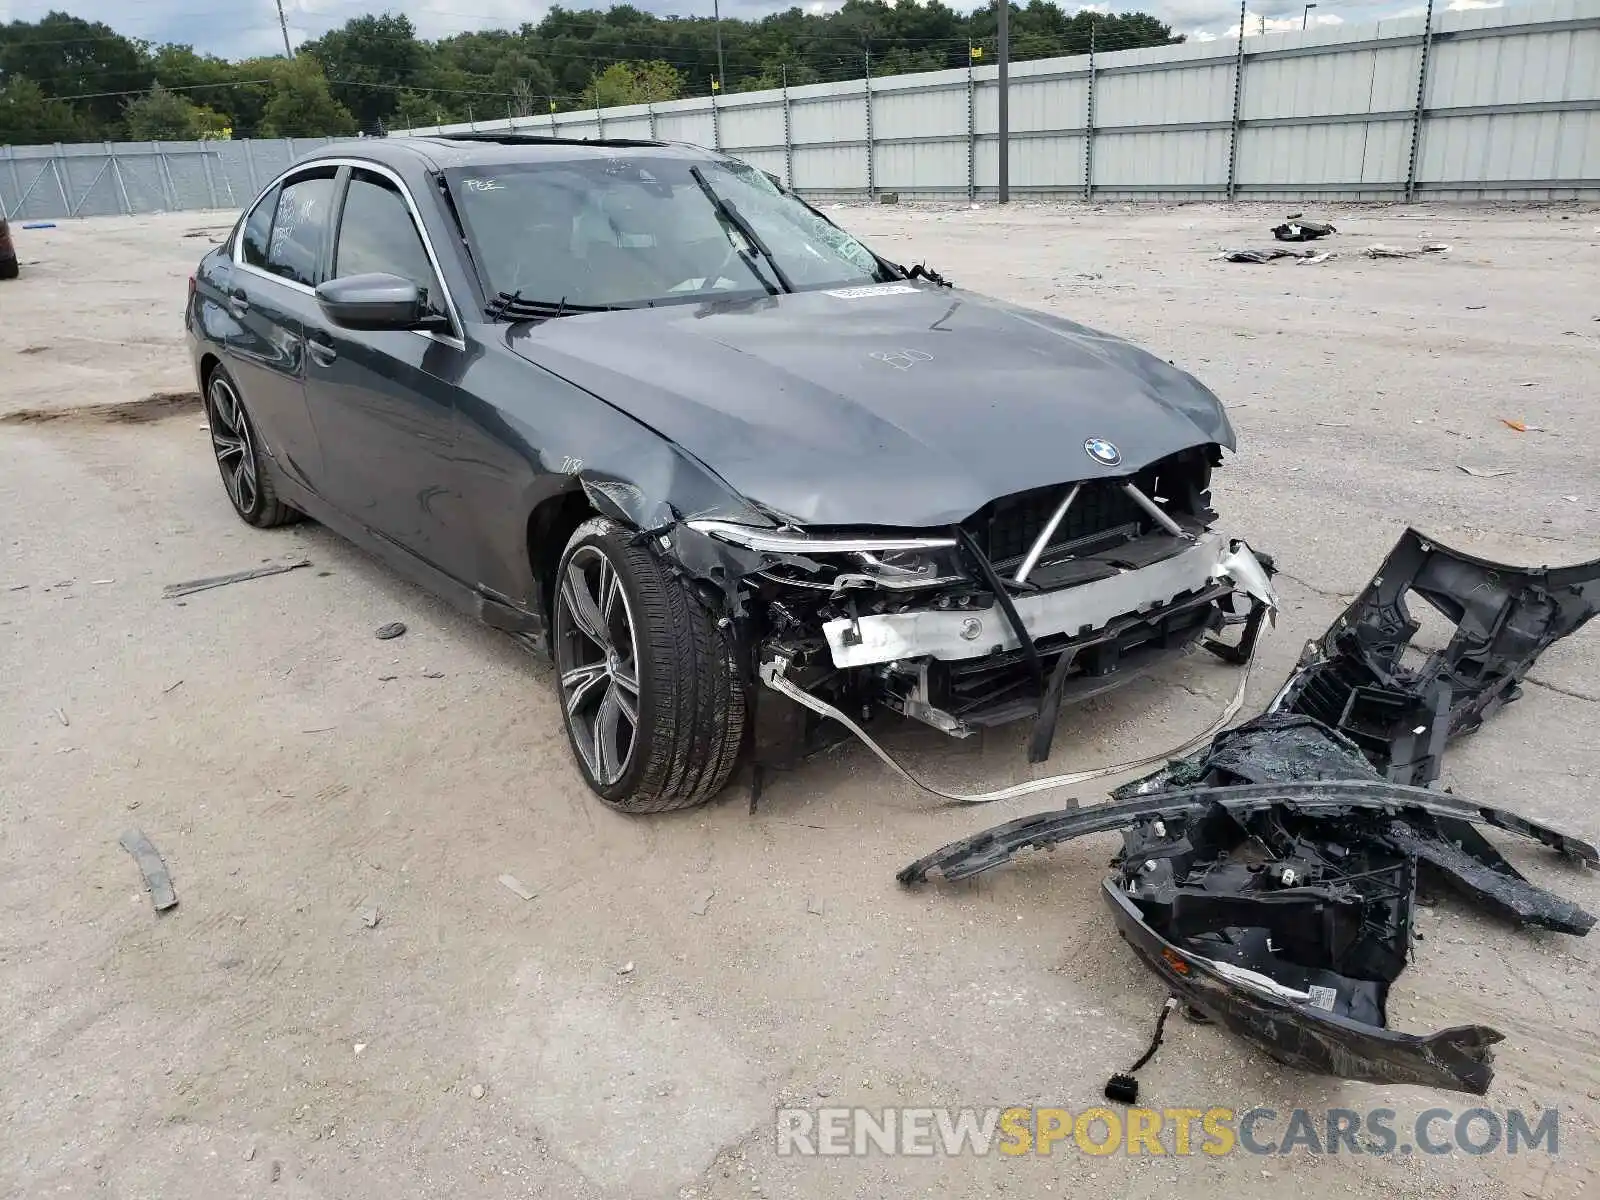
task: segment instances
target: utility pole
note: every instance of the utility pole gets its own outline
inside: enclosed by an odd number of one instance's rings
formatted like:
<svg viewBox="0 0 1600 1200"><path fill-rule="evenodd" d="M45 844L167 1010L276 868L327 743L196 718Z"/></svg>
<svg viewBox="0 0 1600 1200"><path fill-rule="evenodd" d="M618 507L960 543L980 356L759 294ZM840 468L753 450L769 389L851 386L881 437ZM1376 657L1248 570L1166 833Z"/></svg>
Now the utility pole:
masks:
<svg viewBox="0 0 1600 1200"><path fill-rule="evenodd" d="M1304 31L1307 27L1308 18L1310 10L1318 7L1318 3L1308 3L1304 5L1302 20L1302 30Z"/></svg>
<svg viewBox="0 0 1600 1200"><path fill-rule="evenodd" d="M294 55L286 23L282 0L277 0L277 12L283 39L286 57L292 59Z"/></svg>
<svg viewBox="0 0 1600 1200"><path fill-rule="evenodd" d="M715 33L717 61L717 79L719 91L725 89L725 73L720 21L720 0L713 0Z"/></svg>
<svg viewBox="0 0 1600 1200"><path fill-rule="evenodd" d="M997 0L998 12L997 46L998 72L998 198L1001 205L1009 202L1009 0Z"/></svg>

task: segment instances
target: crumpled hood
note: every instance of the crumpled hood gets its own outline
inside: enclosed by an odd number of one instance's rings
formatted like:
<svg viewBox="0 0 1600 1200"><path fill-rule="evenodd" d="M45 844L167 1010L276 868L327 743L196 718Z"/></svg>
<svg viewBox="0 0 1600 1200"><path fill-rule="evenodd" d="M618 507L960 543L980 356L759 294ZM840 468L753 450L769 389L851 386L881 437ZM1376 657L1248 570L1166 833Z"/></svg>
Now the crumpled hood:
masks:
<svg viewBox="0 0 1600 1200"><path fill-rule="evenodd" d="M1182 448L1210 442L1233 448L1234 434L1217 398L1194 378L1129 343L1074 323L960 291L925 285L889 284L789 295L754 301L675 306L569 317L512 328L507 341L513 352L616 406L695 456L748 500L804 524L932 527L962 520L994 498L1057 482L1124 475ZM1087 439L1105 439L1121 450L1120 465L1103 467L1084 450Z"/></svg>

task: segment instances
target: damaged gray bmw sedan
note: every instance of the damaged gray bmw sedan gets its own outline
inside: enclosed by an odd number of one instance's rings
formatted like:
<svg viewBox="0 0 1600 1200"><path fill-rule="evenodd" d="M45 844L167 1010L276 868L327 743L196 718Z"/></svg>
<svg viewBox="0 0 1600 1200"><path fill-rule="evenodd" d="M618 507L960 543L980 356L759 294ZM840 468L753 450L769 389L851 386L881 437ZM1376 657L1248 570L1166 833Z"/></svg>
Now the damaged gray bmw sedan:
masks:
<svg viewBox="0 0 1600 1200"><path fill-rule="evenodd" d="M373 139L325 147L275 178L193 276L186 320L221 479L239 517L262 528L309 515L360 544L418 583L553 655L562 710L580 771L602 801L630 813L687 807L715 795L743 756L759 771L803 756L825 724L890 709L954 735L1032 717L1032 758L1046 757L1059 708L1201 645L1242 664L1273 605L1269 562L1214 528L1209 476L1235 437L1218 399L1189 375L1113 336L953 288L935 272L881 258L762 172L716 153L677 144L474 136Z"/></svg>

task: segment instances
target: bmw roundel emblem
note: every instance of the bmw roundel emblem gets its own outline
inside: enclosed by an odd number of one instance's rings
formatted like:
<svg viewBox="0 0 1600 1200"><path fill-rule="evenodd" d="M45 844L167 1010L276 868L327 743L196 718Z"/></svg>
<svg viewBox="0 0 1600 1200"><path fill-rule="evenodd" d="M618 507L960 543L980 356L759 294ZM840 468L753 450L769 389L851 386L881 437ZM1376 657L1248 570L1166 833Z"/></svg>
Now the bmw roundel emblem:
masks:
<svg viewBox="0 0 1600 1200"><path fill-rule="evenodd" d="M1121 454L1119 450L1113 443L1101 438L1091 437L1085 441L1084 448L1087 454L1096 462L1104 466L1113 467L1121 463Z"/></svg>

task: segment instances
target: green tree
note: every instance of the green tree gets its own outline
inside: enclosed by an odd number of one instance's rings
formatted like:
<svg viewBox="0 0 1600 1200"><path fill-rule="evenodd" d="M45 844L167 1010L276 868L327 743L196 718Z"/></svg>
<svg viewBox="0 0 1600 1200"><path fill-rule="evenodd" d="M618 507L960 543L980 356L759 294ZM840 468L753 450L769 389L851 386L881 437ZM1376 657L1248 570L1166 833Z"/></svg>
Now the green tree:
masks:
<svg viewBox="0 0 1600 1200"><path fill-rule="evenodd" d="M227 118L210 109L195 104L184 96L157 84L146 93L125 103L124 124L128 138L139 141L164 140L195 140L220 133L229 127Z"/></svg>
<svg viewBox="0 0 1600 1200"><path fill-rule="evenodd" d="M154 82L143 44L120 35L104 23L88 22L63 12L52 12L36 23L13 21L0 28L0 79L10 80L20 77L32 80L46 97L61 99L86 97L76 104L89 117L99 136L114 136L121 117L121 98L103 93L144 89Z"/></svg>
<svg viewBox="0 0 1600 1200"><path fill-rule="evenodd" d="M425 46L416 39L413 23L405 15L387 14L380 16L367 15L351 19L346 25L302 46L299 53L311 55L324 65L336 100L354 114L363 129L374 130L393 116L401 88L414 85L426 54Z"/></svg>
<svg viewBox="0 0 1600 1200"><path fill-rule="evenodd" d="M300 53L292 60L279 60L274 71L270 98L263 111L259 133L265 137L348 136L357 132L357 122L352 113L332 96L327 78L320 63L308 54Z"/></svg>
<svg viewBox="0 0 1600 1200"><path fill-rule="evenodd" d="M682 91L683 81L678 71L667 62L617 62L592 76L585 97L589 107L609 107L667 101L678 98Z"/></svg>
<svg viewBox="0 0 1600 1200"><path fill-rule="evenodd" d="M447 123L450 119L443 108L427 94L409 90L400 93L391 120L393 129L409 129Z"/></svg>
<svg viewBox="0 0 1600 1200"><path fill-rule="evenodd" d="M48 98L37 83L28 78L18 77L9 80L0 90L0 144L25 145L44 143L93 140L95 132L91 119L79 113L69 104Z"/></svg>

